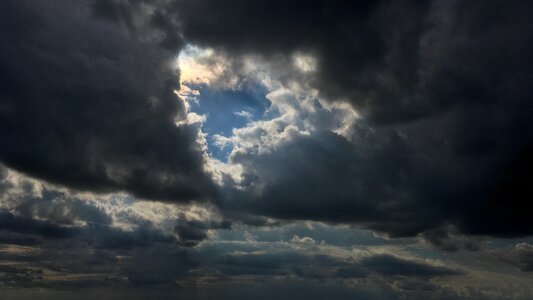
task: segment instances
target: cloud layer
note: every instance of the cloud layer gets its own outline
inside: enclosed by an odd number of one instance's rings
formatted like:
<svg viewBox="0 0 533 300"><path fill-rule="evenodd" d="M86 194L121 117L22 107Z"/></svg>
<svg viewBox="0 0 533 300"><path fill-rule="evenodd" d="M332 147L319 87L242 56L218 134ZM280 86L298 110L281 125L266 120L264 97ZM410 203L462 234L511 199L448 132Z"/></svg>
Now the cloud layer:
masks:
<svg viewBox="0 0 533 300"><path fill-rule="evenodd" d="M350 102L360 117L345 134L336 135L315 126L308 134L279 145L271 152L257 155L257 150L234 154L232 162L243 165L245 175L254 187L250 193L242 196L244 205L256 213L277 217L350 222L395 235L412 235L426 229L453 224L465 233L514 236L531 234L531 205L528 200L527 171L531 166L532 132L531 48L533 27L529 20L533 7L527 2L501 3L442 1L415 3L378 2L350 4L336 1L287 2L283 1L183 1L173 2L185 39L189 42L216 49L234 61L233 72L240 75L247 70L246 58L251 56L270 64L284 88L291 90L290 82L296 82L305 90L315 89L319 99ZM283 95L271 93L270 101L284 101L285 105L293 105ZM302 56L297 53L307 53L314 63L302 69ZM296 68L290 63L296 54Z"/></svg>
<svg viewBox="0 0 533 300"><path fill-rule="evenodd" d="M533 214L529 174L533 166L533 54L533 4L528 1L379 1L183 0L115 0L51 1L7 0L0 2L0 291L9 298L136 299L157 298L334 299L531 299L533 282Z"/></svg>

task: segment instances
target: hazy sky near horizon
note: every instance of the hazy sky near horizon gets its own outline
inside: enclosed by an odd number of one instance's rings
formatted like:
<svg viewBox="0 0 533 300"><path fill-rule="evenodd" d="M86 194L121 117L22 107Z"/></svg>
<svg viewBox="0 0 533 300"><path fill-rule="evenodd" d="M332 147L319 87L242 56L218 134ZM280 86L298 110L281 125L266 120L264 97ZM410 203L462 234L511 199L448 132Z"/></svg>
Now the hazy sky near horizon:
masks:
<svg viewBox="0 0 533 300"><path fill-rule="evenodd" d="M445 1L201 0L5 0L0 2L0 294L2 299L529 299L533 298L533 212L530 171L533 167L533 2L529 1Z"/></svg>

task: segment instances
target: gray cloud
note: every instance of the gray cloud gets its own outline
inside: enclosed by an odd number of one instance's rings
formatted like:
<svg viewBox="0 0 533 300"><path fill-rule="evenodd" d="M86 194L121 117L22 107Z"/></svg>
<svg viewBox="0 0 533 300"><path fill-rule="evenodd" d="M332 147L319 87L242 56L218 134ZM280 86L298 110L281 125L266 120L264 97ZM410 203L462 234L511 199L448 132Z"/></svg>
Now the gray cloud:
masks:
<svg viewBox="0 0 533 300"><path fill-rule="evenodd" d="M516 267L519 271L524 272L533 272L533 245L526 243L519 243L510 249L496 250L489 253L489 256L493 259L504 262L511 265Z"/></svg>
<svg viewBox="0 0 533 300"><path fill-rule="evenodd" d="M178 236L180 241L180 244L184 246L194 246L203 240L208 238L208 230L213 229L231 229L231 222L227 221L213 221L207 220L203 221L197 220L188 220L182 213L179 217L176 225L174 229Z"/></svg>
<svg viewBox="0 0 533 300"><path fill-rule="evenodd" d="M398 236L410 236L449 224L456 226L460 232L471 235L522 236L532 234L532 206L523 195L529 195L528 172L532 165L533 125L531 121L531 55L533 27L529 21L533 8L528 1L486 3L482 1L372 2L307 1L303 2L265 1L180 1L173 2L185 40L202 46L213 47L233 59L252 54L272 63L285 76L317 89L320 97L334 101L349 101L361 116L352 129L353 135L347 138L317 131L308 137L299 137L266 154L237 153L231 162L245 166L245 183L254 191L243 195L238 191L230 192L227 200L229 208L252 211L256 214L288 219L307 219L351 223ZM290 57L297 52L307 53L315 57L318 64L315 76L300 76L291 71Z"/></svg>
<svg viewBox="0 0 533 300"><path fill-rule="evenodd" d="M78 199L73 199L59 192L44 190L41 197L25 197L21 203L14 208L17 214L34 218L45 219L57 224L66 225L73 225L77 221L82 221L100 224L110 225L113 219L101 208L96 207Z"/></svg>
<svg viewBox="0 0 533 300"><path fill-rule="evenodd" d="M514 237L533 234L529 172L533 166L532 75L532 4L527 1L435 1L419 2L373 1L348 3L344 1L147 0L19 1L7 0L0 3L0 282L3 296L23 299L37 288L46 298L214 298L234 298L379 299L530 298L527 274L533 270L532 246L524 242L507 249L484 249L475 235ZM330 130L338 120L330 114L302 112L295 127L305 127L305 134L290 134L266 151L239 151L232 154L229 163L242 165L243 182L223 177L222 194L207 172L198 125L175 125L186 118L185 104L173 94L180 81L175 59L185 43L213 48L235 65L220 77L221 82L244 70L243 57L256 59L277 71L283 86L297 81L301 89L317 89L319 98L329 104L349 103L360 115L341 135ZM195 215L183 207L163 206L152 211L141 203L134 210L130 199L88 200L75 193L79 190L100 193L123 191L136 197L180 203L211 198L216 203L215 212ZM478 260L459 269L428 261L455 262L480 255L500 263L486 271ZM303 74L292 66L295 52L316 58L316 71ZM393 240L359 234L359 227L398 237L419 237ZM9 169L68 189L63 190L26 178L12 179ZM494 290L481 291L476 285L481 272L488 285L498 280ZM501 263L512 266L500 273Z"/></svg>
<svg viewBox="0 0 533 300"><path fill-rule="evenodd" d="M440 250L454 252L461 250L476 251L481 250L480 242L470 238L457 234L456 229L443 227L437 228L423 232L421 235L424 241L428 243L433 247Z"/></svg>
<svg viewBox="0 0 533 300"><path fill-rule="evenodd" d="M390 255L378 255L372 257L366 258L362 260L361 265L365 268L383 275L391 276L396 275L423 277L427 277L449 275L457 275L463 272L456 271L443 267L436 267L400 259Z"/></svg>
<svg viewBox="0 0 533 300"><path fill-rule="evenodd" d="M75 4L65 1L34 2L30 1L6 1L1 4L2 15L0 59L0 110L2 133L0 158L7 166L42 179L74 188L95 191L110 191L123 190L141 197L177 201L187 201L212 195L215 188L208 175L204 173L201 149L196 142L197 129L187 125L177 127L174 121L184 118L184 106L172 92L178 88L179 73L170 66L181 45L164 34L157 12L150 13L149 3L117 1L101 2L85 1ZM170 42L174 47L160 47Z"/></svg>

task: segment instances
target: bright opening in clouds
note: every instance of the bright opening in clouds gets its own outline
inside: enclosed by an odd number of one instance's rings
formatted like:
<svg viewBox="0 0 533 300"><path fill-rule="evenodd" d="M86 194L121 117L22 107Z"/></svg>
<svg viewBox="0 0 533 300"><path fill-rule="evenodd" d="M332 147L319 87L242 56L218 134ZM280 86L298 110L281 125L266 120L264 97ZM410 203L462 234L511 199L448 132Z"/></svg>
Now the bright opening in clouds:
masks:
<svg viewBox="0 0 533 300"><path fill-rule="evenodd" d="M2 299L527 299L533 298L533 211L530 185L533 162L533 4L529 1L372 1L368 2L257 0L0 0L0 294Z"/></svg>

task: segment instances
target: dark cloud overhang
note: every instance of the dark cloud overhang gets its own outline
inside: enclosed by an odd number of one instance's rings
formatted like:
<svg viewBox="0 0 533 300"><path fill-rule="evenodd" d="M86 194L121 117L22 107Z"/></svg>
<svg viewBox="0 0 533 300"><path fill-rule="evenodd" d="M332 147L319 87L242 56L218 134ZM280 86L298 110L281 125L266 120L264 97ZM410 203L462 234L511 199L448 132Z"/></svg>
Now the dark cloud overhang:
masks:
<svg viewBox="0 0 533 300"><path fill-rule="evenodd" d="M181 0L168 2L146 1L96 1L74 6L57 0L44 4L7 0L2 5L2 23L0 107L2 135L0 157L7 166L41 178L76 188L97 191L124 190L145 198L182 201L211 196L217 188L203 169L202 151L196 143L197 129L192 126L174 126L175 117L184 118L184 106L171 94L178 81L177 75L161 67L181 45L181 39L203 46L214 47L234 57L250 53L273 59L301 51L317 57L317 75L307 80L325 99L350 101L363 118L353 131L363 135L359 144L328 132L294 140L283 147L297 147L306 160L292 160L291 149L280 149L274 157L236 157L240 163L247 164L250 181L267 166L262 160L288 159L275 181L267 181L264 195L229 193L233 198L225 208L247 211L257 215L351 223L398 236L412 235L451 223L466 233L507 236L530 235L533 221L527 180L533 142L531 71L532 25L530 19L533 9L528 1L505 2L461 1L380 2L306 1L244 1ZM334 192L325 181L337 186ZM315 171L302 175L302 170Z"/></svg>
<svg viewBox="0 0 533 300"><path fill-rule="evenodd" d="M231 222L226 220L220 221L212 221L188 220L184 214L181 214L175 226L174 230L179 238L179 241L182 246L189 247L198 245L202 241L208 238L208 230L213 229L231 229Z"/></svg>
<svg viewBox="0 0 533 300"><path fill-rule="evenodd" d="M260 193L241 191L230 191L225 204L228 209L241 210L282 219L309 219L337 223L347 223L387 233L392 236L412 236L430 229L453 224L461 231L472 234L483 234L504 236L527 235L531 227L527 226L531 219L526 217L529 212L521 210L528 202L518 203L522 208L510 207L500 212L513 211L514 216L523 216L517 220L497 214L489 214L482 210L489 207L491 198L486 197L486 192L502 186L492 184L492 173L483 174L487 167L478 161L451 161L447 158L441 162L433 160L418 147L395 130L385 129L375 130L361 127L359 141L356 146L337 134L326 132L296 138L273 151L263 155L241 154L234 156L234 161L246 167L245 177L252 183L258 180L264 184ZM500 198L498 203L506 203Z"/></svg>
<svg viewBox="0 0 533 300"><path fill-rule="evenodd" d="M0 158L6 166L45 180L77 189L99 192L126 191L140 197L173 201L185 201L204 199L213 195L216 189L210 177L204 170L202 152L197 142L197 128L188 125L176 126L175 121L185 118L183 105L174 94L179 85L179 74L169 67L182 45L165 33L170 25L159 22L159 12L151 15L146 7L152 2L139 2L109 1L109 7L100 7L102 2L85 1L75 4L62 1L37 2L29 1L5 1L1 4L0 89L0 125L2 137L0 141Z"/></svg>
<svg viewBox="0 0 533 300"><path fill-rule="evenodd" d="M374 124L395 124L440 113L447 108L468 103L483 103L499 101L506 92L519 91L527 86L515 86L510 90L508 84L515 80L524 85L528 79L530 58L529 51L530 41L526 32L531 28L527 18L532 9L527 1L485 3L481 1L465 3L457 1L445 3L437 1L396 2L390 1L360 1L356 3L341 1L220 1L206 0L196 1L178 0L173 4L186 40L203 46L212 47L237 55L250 53L261 54L275 58L275 54L289 55L296 51L307 51L316 56L319 62L318 75L313 85L328 98L349 100Z"/></svg>
<svg viewBox="0 0 533 300"><path fill-rule="evenodd" d="M397 236L413 235L426 230L452 224L469 234L511 237L533 234L532 213L527 169L531 166L531 148L533 144L532 73L533 25L531 18L533 8L530 2L437 1L399 2L390 1L349 3L342 1L195 1L179 0L173 4L186 40L201 46L212 47L234 57L249 54L260 55L271 60L283 59L288 61L295 52L309 53L317 58L318 68L315 76L306 80L326 99L350 101L361 115L362 121L354 131L364 135L352 137L361 140L354 148L343 138L321 133L291 141L270 155L255 157L237 156L234 161L247 165L247 180L266 180L261 168L279 167L277 178L267 178L263 192L242 195L231 191L228 203L232 210L241 205L253 213L289 219L293 218L353 223ZM367 184L372 193L359 193L356 187Z"/></svg>

